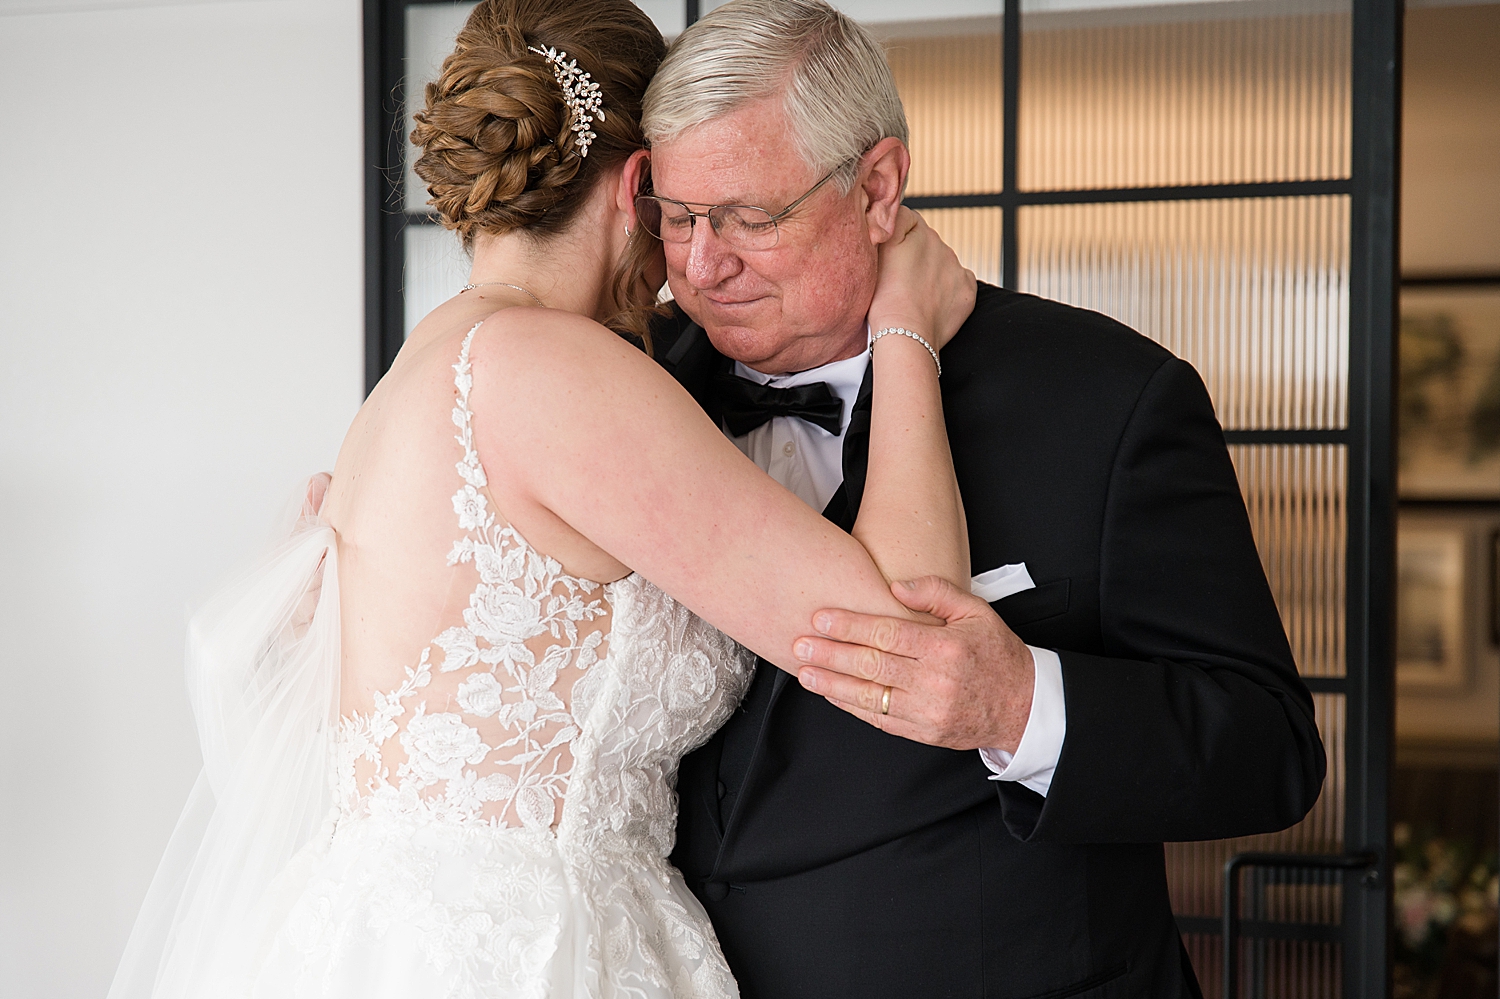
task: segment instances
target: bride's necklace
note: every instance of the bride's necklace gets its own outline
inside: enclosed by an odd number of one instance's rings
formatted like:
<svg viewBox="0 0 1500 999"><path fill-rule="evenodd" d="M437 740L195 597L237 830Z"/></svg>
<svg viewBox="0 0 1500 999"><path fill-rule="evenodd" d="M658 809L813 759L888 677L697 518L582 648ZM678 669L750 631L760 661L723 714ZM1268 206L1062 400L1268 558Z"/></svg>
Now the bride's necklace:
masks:
<svg viewBox="0 0 1500 999"><path fill-rule="evenodd" d="M541 307L546 308L545 303L533 293L521 286L505 282L483 282L467 284L460 289L460 293L486 286L503 286L521 292L529 297Z"/></svg>

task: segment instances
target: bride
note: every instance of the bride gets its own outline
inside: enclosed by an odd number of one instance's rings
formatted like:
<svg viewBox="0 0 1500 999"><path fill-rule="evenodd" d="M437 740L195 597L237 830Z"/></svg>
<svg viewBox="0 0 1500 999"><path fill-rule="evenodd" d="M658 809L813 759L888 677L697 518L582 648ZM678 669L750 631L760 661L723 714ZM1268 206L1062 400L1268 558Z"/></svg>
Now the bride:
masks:
<svg viewBox="0 0 1500 999"><path fill-rule="evenodd" d="M473 252L472 284L423 319L353 422L330 480L316 483L288 539L209 604L190 629L188 677L206 765L143 908L110 997L401 997L735 996L736 989L705 913L671 865L677 761L725 721L748 682L756 654L795 673L792 645L822 606L907 616L889 582L933 573L967 585L967 539L942 417L934 357L909 335L873 340L874 405L867 487L851 538L749 462L667 374L619 333L643 333L664 271L660 245L636 217L636 195L650 184L638 119L642 95L665 49L656 28L629 0L487 0L474 11L417 118L418 166L440 214ZM904 327L942 345L973 307L974 279L914 214L871 203L865 214L882 263L870 328ZM847 195L826 184L812 198L864 198L862 169ZM715 239L724 219L703 216L694 239Z"/></svg>

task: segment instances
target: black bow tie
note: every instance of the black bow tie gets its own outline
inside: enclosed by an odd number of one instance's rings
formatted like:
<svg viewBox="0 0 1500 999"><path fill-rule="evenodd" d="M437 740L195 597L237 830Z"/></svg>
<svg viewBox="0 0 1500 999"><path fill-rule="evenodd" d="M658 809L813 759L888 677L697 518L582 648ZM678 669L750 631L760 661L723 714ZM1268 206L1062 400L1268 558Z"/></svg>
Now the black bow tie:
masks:
<svg viewBox="0 0 1500 999"><path fill-rule="evenodd" d="M731 436L742 436L776 417L796 417L820 427L835 435L842 430L843 403L826 382L820 382L788 388L777 388L756 383L726 372L719 375L716 382L721 406L721 414Z"/></svg>

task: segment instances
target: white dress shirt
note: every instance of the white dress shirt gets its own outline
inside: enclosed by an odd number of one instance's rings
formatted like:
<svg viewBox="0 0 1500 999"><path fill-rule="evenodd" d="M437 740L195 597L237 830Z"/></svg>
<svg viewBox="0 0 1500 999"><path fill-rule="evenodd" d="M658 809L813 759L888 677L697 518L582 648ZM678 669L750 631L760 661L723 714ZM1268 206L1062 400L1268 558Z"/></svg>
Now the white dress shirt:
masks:
<svg viewBox="0 0 1500 999"><path fill-rule="evenodd" d="M850 358L792 374L769 376L736 362L733 373L758 384L787 388L825 381L844 404L840 432L836 435L796 417L776 417L745 435L730 438L742 452L777 481L815 509L822 512L843 480L842 443L870 358L868 350ZM998 749L979 749L980 758L994 774L991 779L1017 782L1042 795L1047 795L1067 730L1060 659L1054 650L1031 647L1035 677L1033 699L1027 727L1014 755Z"/></svg>

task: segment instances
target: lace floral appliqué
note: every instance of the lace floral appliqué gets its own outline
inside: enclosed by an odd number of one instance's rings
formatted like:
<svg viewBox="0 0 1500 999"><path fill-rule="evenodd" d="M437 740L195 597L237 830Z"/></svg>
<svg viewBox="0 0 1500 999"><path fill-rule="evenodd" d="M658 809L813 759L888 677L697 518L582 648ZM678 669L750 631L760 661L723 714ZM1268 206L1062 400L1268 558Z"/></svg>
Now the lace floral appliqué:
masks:
<svg viewBox="0 0 1500 999"><path fill-rule="evenodd" d="M735 987L706 917L669 863L677 806L674 788L678 761L726 720L749 681L754 658L638 575L605 585L570 576L495 515L473 439L469 331L454 369L456 396L452 417L462 454L452 506L460 534L446 561L466 599L392 689L378 690L340 718L334 778L339 813L305 864L310 873L288 916L275 956L254 995L360 996L366 977L399 967L400 982L380 980L390 993L475 999L548 996L552 981L571 982L568 994L653 999L735 996Z"/></svg>
<svg viewBox="0 0 1500 999"><path fill-rule="evenodd" d="M462 537L453 544L447 563L472 565L478 576L460 623L440 633L396 690L376 695L373 711L345 715L341 735L346 754L341 800L351 802L361 795L418 798L435 813L464 818L486 815L507 824L536 829L552 827L567 789L578 726L558 688L560 678L569 686L596 664L606 633L594 625L609 615L599 584L564 574L560 563L531 549L510 526L498 523L484 492L488 482L474 446L469 397L473 381L467 341L455 370L456 404L451 412L463 458L455 465L462 483L451 499ZM456 687L445 685L445 710L434 710L420 693L432 686L434 673L464 675ZM387 745L394 735L404 756L393 773L386 763ZM362 789L354 769L360 760L372 766Z"/></svg>

